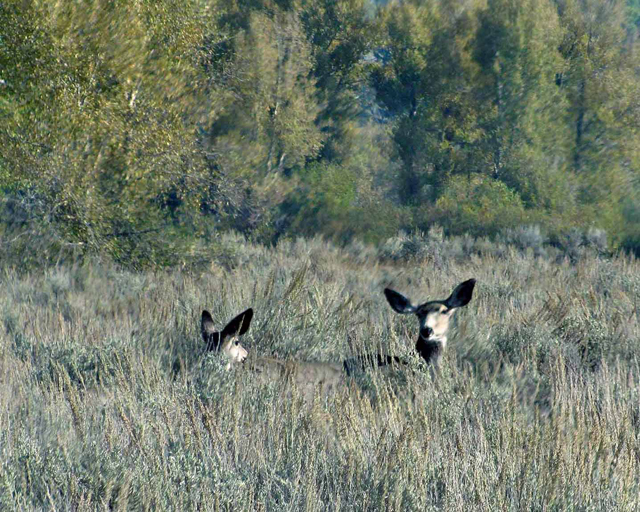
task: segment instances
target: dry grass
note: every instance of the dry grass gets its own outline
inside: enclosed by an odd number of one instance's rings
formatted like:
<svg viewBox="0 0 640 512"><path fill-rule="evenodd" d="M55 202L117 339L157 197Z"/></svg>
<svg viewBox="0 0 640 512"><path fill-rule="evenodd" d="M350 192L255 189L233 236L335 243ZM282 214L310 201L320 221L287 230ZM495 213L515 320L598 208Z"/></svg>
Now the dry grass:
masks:
<svg viewBox="0 0 640 512"><path fill-rule="evenodd" d="M405 265L382 265L316 241L281 244L275 251L251 246L240 247L239 267L228 271L214 265L201 272L131 273L96 263L26 275L4 270L0 307L0 510L39 510L154 509L171 510L640 510L640 348L639 335L640 265L635 260L585 257L573 264L542 259L513 250L500 257L473 257ZM215 355L203 356L199 332L199 314L206 306L220 325L248 306L257 311L245 344L258 353L309 360L337 361L358 351L384 350L399 355L410 352L418 328L415 320L393 314L380 291L388 284L416 299L445 298L455 284L472 276L479 280L476 296L455 321L442 371L435 380L416 363L414 371L373 372L357 377L350 388L309 409L297 398L288 398L283 382L259 387L246 371L227 372Z"/></svg>

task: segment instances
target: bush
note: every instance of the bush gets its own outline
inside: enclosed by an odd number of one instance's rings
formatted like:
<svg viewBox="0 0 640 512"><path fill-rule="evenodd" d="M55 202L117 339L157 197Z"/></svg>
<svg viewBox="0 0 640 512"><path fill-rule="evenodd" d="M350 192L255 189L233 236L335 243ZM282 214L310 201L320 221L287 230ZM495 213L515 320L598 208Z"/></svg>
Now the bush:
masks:
<svg viewBox="0 0 640 512"><path fill-rule="evenodd" d="M430 223L435 221L441 224L452 234L461 234L467 232L471 232L477 235L494 235L503 229L520 225L526 220L527 216L523 203L519 196L502 182L481 175L475 175L470 177L456 176L449 180L441 197L436 201L435 208L429 209L421 219L422 223L426 222Z"/></svg>
<svg viewBox="0 0 640 512"><path fill-rule="evenodd" d="M283 213L290 217L286 232L309 236L320 234L338 242L347 242L356 237L368 242L378 243L398 231L402 210L380 197L358 197L356 173L347 167L317 163L313 163L306 166L300 173L300 183L297 189L283 206Z"/></svg>
<svg viewBox="0 0 640 512"><path fill-rule="evenodd" d="M543 234L539 225L525 225L511 229L507 229L501 234L506 243L515 245L522 250L532 249L536 255L544 255L545 251L544 246L547 242L547 238Z"/></svg>

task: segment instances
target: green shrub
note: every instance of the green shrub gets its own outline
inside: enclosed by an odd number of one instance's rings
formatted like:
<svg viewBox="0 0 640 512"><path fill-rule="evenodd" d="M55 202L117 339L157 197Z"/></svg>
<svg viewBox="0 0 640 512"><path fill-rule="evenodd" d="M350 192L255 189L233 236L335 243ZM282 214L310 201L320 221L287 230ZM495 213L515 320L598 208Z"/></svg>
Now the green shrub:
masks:
<svg viewBox="0 0 640 512"><path fill-rule="evenodd" d="M469 177L459 176L451 178L445 186L443 193L436 202L434 208L429 208L425 213L426 217L420 218L421 222L437 222L444 226L450 234L461 234L467 232L472 232L478 235L494 235L503 229L517 226L526 222L527 216L522 200L502 182L486 177L478 175L473 175Z"/></svg>

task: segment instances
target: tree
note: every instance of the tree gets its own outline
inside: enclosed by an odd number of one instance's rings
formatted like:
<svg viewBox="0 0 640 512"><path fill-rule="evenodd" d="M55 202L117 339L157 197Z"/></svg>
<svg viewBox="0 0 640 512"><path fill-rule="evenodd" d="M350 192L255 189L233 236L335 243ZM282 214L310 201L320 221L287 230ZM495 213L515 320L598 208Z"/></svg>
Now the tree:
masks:
<svg viewBox="0 0 640 512"><path fill-rule="evenodd" d="M547 0L489 0L486 7L479 12L479 26L474 46L474 59L481 68L474 85L478 108L478 124L482 132L482 144L487 174L506 183L522 197L528 207L544 209L555 214L570 210L575 201L572 195L571 176L567 165L568 133L563 118L566 103L562 93L555 83L556 74L563 70L563 61L557 50L562 36L557 14L553 5Z"/></svg>
<svg viewBox="0 0 640 512"><path fill-rule="evenodd" d="M366 80L367 63L364 58L371 50L377 38L377 24L367 12L369 5L366 0L312 0L303 3L300 16L310 47L313 63L312 74L316 81L316 87L320 109L317 122L325 135L322 157L334 161L340 161L348 156L358 135L358 123L363 107L362 98Z"/></svg>
<svg viewBox="0 0 640 512"><path fill-rule="evenodd" d="M622 0L563 0L557 2L564 33L564 37L560 48L566 63L564 72L560 78L561 86L569 102L568 120L572 133L571 153L573 170L580 178L579 200L588 209L597 209L599 222L619 237L619 227L623 222L621 206L632 187L632 183L638 172L639 155L640 95L637 80L637 52L627 46L626 7Z"/></svg>
<svg viewBox="0 0 640 512"><path fill-rule="evenodd" d="M0 8L0 24L3 28L1 60L6 73L2 105L4 122L0 132L4 173L22 197L35 197L62 240L84 251L107 251L119 260L142 264L173 257L169 233L189 219L197 220L201 194L193 194L212 180L194 130L204 114L200 107L203 99L200 93L203 81L198 52L209 17L196 2L178 3L171 0L139 5L133 10L127 2L94 1L84 4L4 2ZM163 229L162 240L156 234Z"/></svg>
<svg viewBox="0 0 640 512"><path fill-rule="evenodd" d="M208 145L215 167L224 175L226 180L237 183L240 208L236 210L232 227L249 232L259 226L265 231L261 236L269 238L276 222L277 210L291 188L285 177L293 168L304 166L306 160L316 158L322 147L324 136L315 122L319 111L314 78L311 73L313 63L309 46L297 11L281 8L276 2L242 14L242 23L228 13L222 19L234 19L234 24L226 24L227 36L232 42L217 53L211 52L210 74L220 98L215 107L215 119L208 131Z"/></svg>
<svg viewBox="0 0 640 512"><path fill-rule="evenodd" d="M480 135L477 126L472 85L477 69L470 56L471 46L476 29L475 2L459 0L445 0L441 2L405 2L391 4L384 12L383 22L387 39L377 68L371 75L379 100L395 119L393 137L397 152L402 164L399 187L401 201L410 204L434 203L450 175L459 172L476 172L474 163L477 159L477 141Z"/></svg>
<svg viewBox="0 0 640 512"><path fill-rule="evenodd" d="M211 144L219 156L218 163L221 168L234 174L255 170L264 175L276 170L280 172L304 163L305 159L317 155L322 145L323 137L315 123L318 107L316 100L315 82L311 76L312 60L309 47L297 11L282 9L275 2L268 7L255 10L245 15L246 20L238 27L232 26L228 37L234 40L216 59L222 63L212 76L223 99L217 106L218 116L211 129Z"/></svg>

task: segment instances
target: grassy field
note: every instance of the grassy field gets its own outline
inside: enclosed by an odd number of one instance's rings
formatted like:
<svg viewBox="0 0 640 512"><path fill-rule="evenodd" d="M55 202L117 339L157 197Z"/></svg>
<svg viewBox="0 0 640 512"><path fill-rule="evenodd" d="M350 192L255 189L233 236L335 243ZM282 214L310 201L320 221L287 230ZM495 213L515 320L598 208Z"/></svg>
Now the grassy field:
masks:
<svg viewBox="0 0 640 512"><path fill-rule="evenodd" d="M353 247L341 250L317 240L281 243L276 250L240 244L232 260L183 271L134 273L96 262L26 274L4 269L0 281L0 510L578 510L640 510L640 263L627 258L604 259L586 253L571 261L508 248L500 254L423 255L418 262L381 260L372 249ZM417 333L417 320L393 313L381 292L388 284L417 300L445 298L456 284L473 276L479 281L473 301L456 315L441 373L435 377L415 360L410 370L373 371L357 376L339 394L307 406L282 382L259 386L245 370L226 370L219 356L204 354L198 324L203 307L210 310L219 326L250 305L256 314L244 344L253 352L303 360L338 361L364 350L410 355Z"/></svg>

